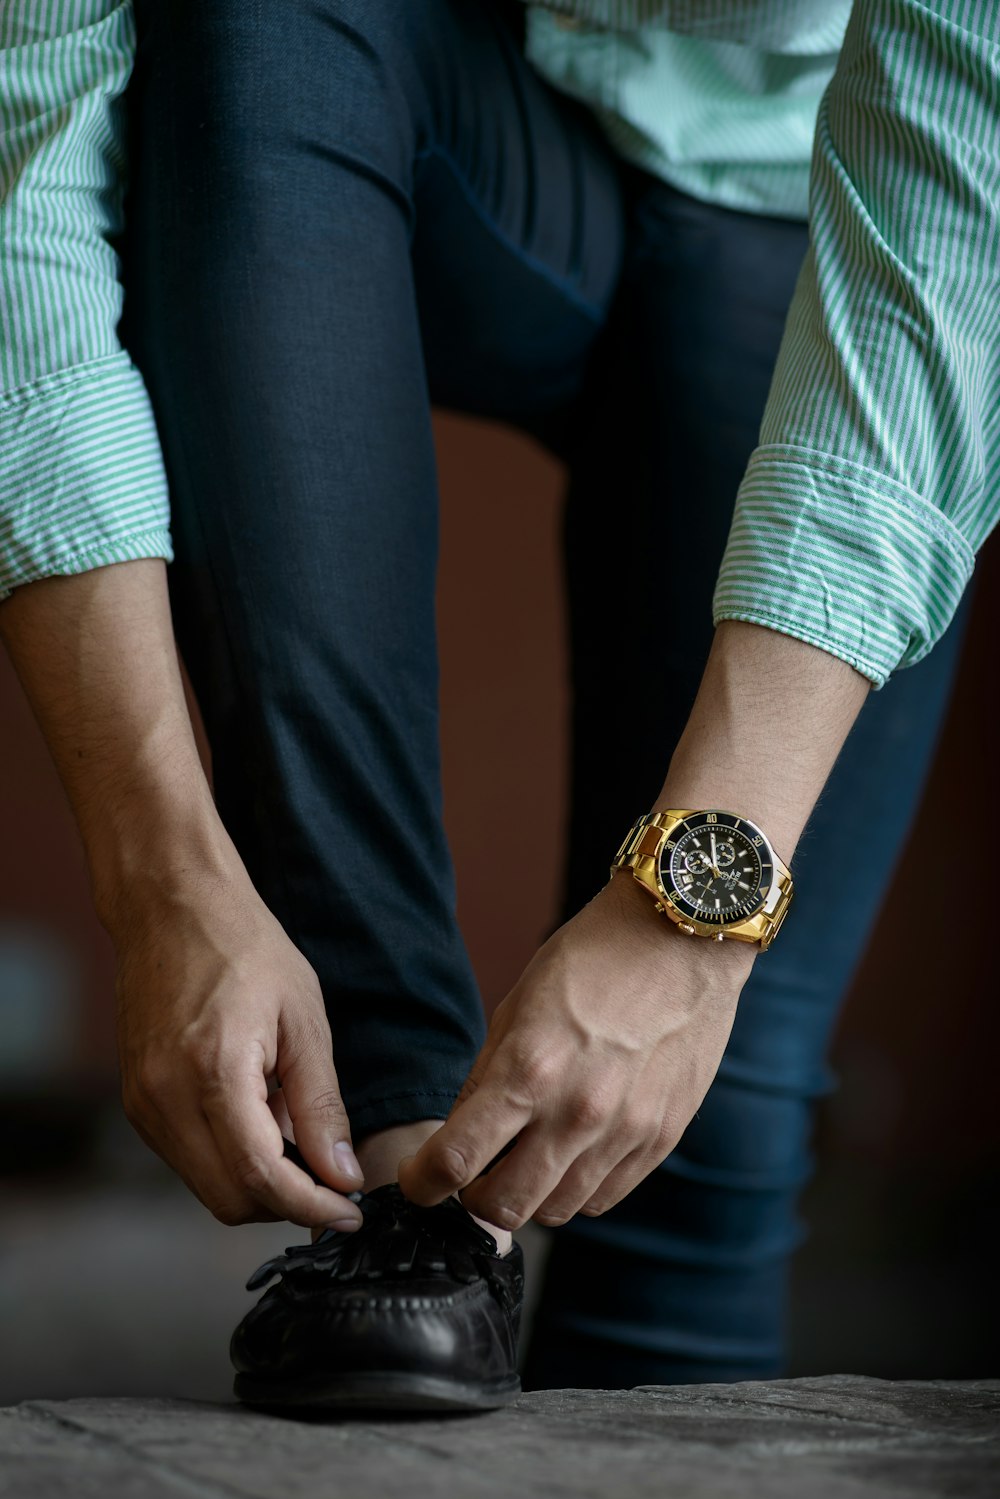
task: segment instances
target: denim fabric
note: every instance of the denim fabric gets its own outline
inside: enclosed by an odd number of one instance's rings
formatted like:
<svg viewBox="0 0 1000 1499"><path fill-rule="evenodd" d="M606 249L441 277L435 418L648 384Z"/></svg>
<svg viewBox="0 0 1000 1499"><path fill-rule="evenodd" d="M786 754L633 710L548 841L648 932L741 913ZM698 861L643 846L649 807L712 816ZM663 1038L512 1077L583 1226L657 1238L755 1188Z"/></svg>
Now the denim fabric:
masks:
<svg viewBox="0 0 1000 1499"><path fill-rule="evenodd" d="M474 0L138 0L139 56L131 94L134 162L126 259L127 341L151 389L171 480L177 560L170 574L178 636L207 720L220 810L260 892L318 971L331 1018L337 1066L356 1136L415 1118L444 1116L484 1035L480 1001L454 913L454 879L441 819L434 614L437 508L430 402L514 421L552 445L571 465L565 529L576 706L565 914L594 894L627 825L651 803L691 702L711 634L710 598L739 478L754 441L784 316L806 244L804 226L700 205L617 161L582 108L547 88L525 64L498 10ZM780 1363L783 1288L829 1030L911 818L945 703L960 632L866 706L795 861L800 896L778 944L755 967L718 1080L676 1153L618 1210L559 1231L527 1375L532 1382L609 1385L767 1373Z"/></svg>

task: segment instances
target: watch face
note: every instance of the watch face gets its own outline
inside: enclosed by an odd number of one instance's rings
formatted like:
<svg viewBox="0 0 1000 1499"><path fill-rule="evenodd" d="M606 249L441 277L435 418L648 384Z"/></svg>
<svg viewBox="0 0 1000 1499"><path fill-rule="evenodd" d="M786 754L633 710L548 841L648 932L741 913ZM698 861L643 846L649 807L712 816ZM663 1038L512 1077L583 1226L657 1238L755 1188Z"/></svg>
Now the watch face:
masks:
<svg viewBox="0 0 1000 1499"><path fill-rule="evenodd" d="M696 812L678 824L664 844L660 856L660 881L673 907L687 918L719 926L747 920L758 912L770 890L774 876L773 857L769 844L757 827L745 819L721 812Z"/></svg>

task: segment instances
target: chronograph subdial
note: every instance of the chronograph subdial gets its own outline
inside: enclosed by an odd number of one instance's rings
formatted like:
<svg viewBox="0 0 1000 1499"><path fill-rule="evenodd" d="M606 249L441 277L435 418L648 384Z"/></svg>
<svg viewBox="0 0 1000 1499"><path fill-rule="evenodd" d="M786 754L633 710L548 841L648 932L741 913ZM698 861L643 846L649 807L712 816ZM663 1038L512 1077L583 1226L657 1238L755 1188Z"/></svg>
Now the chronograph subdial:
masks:
<svg viewBox="0 0 1000 1499"><path fill-rule="evenodd" d="M736 850L732 842L728 840L715 841L714 847L715 857L714 863L721 870L725 870L731 867L736 859Z"/></svg>
<svg viewBox="0 0 1000 1499"><path fill-rule="evenodd" d="M773 856L765 838L753 824L726 813L695 813L678 824L664 844L661 856L661 880L674 908L686 917L713 926L740 923L756 913L765 900L773 878Z"/></svg>
<svg viewBox="0 0 1000 1499"><path fill-rule="evenodd" d="M695 877L702 876L711 869L710 857L703 849L697 848L687 854L684 861L685 871Z"/></svg>

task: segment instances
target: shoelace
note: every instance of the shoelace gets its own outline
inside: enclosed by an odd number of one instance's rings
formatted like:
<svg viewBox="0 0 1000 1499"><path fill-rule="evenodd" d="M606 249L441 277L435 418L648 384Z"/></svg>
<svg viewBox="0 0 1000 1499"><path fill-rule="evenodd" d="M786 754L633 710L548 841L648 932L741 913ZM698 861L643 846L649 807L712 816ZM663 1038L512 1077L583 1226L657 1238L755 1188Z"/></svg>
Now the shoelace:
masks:
<svg viewBox="0 0 1000 1499"><path fill-rule="evenodd" d="M277 1276L352 1282L356 1280L375 1281L384 1278L415 1277L433 1273L446 1274L467 1285L483 1277L493 1286L503 1278L495 1273L501 1263L494 1238L476 1225L462 1207L452 1199L431 1208L422 1208L408 1201L395 1183L355 1197L363 1215L362 1227L350 1233L328 1229L316 1242L290 1247L261 1266L247 1282L247 1290L258 1290Z"/></svg>

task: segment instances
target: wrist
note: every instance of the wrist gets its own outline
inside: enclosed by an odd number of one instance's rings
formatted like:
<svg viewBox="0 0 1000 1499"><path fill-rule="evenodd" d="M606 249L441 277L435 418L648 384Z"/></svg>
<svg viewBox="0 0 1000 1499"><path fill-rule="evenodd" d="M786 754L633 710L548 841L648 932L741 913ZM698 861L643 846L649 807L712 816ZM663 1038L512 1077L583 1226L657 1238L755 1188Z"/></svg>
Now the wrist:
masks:
<svg viewBox="0 0 1000 1499"><path fill-rule="evenodd" d="M799 838L845 738L869 691L870 684L849 666L821 649L757 625L726 622L719 625L699 692L654 809L680 808L728 810L759 825L784 863L790 864Z"/></svg>
<svg viewBox="0 0 1000 1499"><path fill-rule="evenodd" d="M786 865L790 865L797 842L811 809L810 800L785 793L781 787L763 783L759 777L741 774L739 767L698 764L673 766L651 810L655 812L677 809L693 811L714 810L733 813L753 823L764 833L775 852Z"/></svg>
<svg viewBox="0 0 1000 1499"><path fill-rule="evenodd" d="M759 949L750 944L741 942L718 943L682 933L674 922L657 911L653 899L629 871L623 869L614 874L600 894L612 912L612 918L629 951L655 952L674 976L679 968L697 975L699 992L714 988L727 995L738 992L752 968Z"/></svg>
<svg viewBox="0 0 1000 1499"><path fill-rule="evenodd" d="M165 794L162 788L136 794L118 805L98 836L85 839L95 907L99 918L114 940L137 924L197 900L205 889L220 885L250 884L243 865L220 820L206 783L190 787L191 795Z"/></svg>

